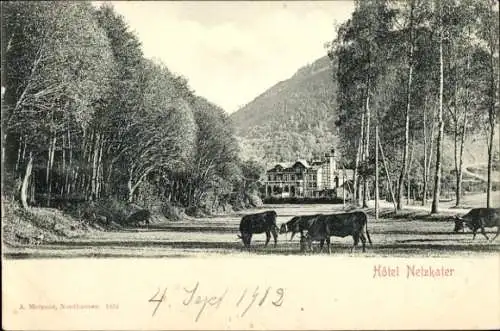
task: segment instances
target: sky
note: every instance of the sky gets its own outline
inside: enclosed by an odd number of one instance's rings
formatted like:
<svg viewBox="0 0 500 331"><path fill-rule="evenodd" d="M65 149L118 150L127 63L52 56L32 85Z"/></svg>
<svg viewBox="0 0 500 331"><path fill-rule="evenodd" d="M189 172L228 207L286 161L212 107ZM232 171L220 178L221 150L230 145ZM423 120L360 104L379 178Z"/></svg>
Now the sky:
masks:
<svg viewBox="0 0 500 331"><path fill-rule="evenodd" d="M126 21L142 42L144 54L147 58L158 59L165 63L171 71L188 79L190 87L199 95L220 106L229 113L234 112L278 82L289 78L301 67L310 63L327 54L324 45L335 37L334 23L341 23L348 19L354 9L353 1L274 1L270 2L252 1L231 1L211 2L177 1L173 2L161 1L144 2L140 1L117 1L112 3L118 13L124 16Z"/></svg>

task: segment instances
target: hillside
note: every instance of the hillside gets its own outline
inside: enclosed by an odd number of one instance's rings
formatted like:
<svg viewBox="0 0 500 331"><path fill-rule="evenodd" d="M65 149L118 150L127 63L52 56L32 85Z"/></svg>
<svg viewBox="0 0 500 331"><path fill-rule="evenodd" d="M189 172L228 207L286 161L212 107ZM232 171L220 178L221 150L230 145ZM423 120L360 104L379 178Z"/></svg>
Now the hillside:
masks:
<svg viewBox="0 0 500 331"><path fill-rule="evenodd" d="M310 159L330 149L335 143L335 122L336 96L337 86L333 78L336 73L336 67L326 55L309 65L301 68L291 77L287 80L279 82L257 97L252 101L231 115L242 151L242 158L259 160L269 166L275 162L283 162L301 158ZM486 138L480 133L466 140L464 152L464 179L486 179L473 176L467 171L467 166L481 164L483 168L487 160ZM445 137L443 161L444 167L450 171L454 168L453 163L453 143L450 137ZM496 170L493 174L494 181L499 181L500 175ZM495 153L499 153L497 145Z"/></svg>
<svg viewBox="0 0 500 331"><path fill-rule="evenodd" d="M257 158L267 163L278 161L285 161L299 157L310 158L331 148L334 143L334 131L336 86L332 78L334 71L329 59L325 56L299 70L287 80L279 82L239 110L231 115L236 131L244 150L245 158Z"/></svg>

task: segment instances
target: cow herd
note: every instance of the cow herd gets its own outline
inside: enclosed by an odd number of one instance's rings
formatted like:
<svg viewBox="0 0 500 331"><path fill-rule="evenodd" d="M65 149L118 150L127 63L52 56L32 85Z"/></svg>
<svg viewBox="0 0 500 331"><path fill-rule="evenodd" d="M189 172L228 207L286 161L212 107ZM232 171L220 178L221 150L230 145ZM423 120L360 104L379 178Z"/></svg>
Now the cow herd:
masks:
<svg viewBox="0 0 500 331"><path fill-rule="evenodd" d="M321 252L326 241L329 254L330 252L330 236L336 236L341 237L352 236L354 241L351 251L355 249L361 239L363 252L365 251L365 246L367 239L371 246L372 243L367 226L368 216L362 211L358 211L346 213L308 215L294 217L289 221L281 225L279 229L276 224L277 213L274 211L267 211L259 213L246 215L241 220L239 228L241 235L237 236L242 240L245 247L249 249L253 233L254 234L266 233L266 239L265 246L267 247L272 234L274 241L274 246L277 246L278 229L280 234L291 232L291 240L296 233L300 233L301 237L301 250L312 249L312 241L320 241Z"/></svg>
<svg viewBox="0 0 500 331"><path fill-rule="evenodd" d="M266 233L266 248L272 235L274 240L274 247L276 247L278 234L291 233L291 241L296 234L300 232L300 251L311 250L313 241L320 241L320 251L322 251L325 241L330 254L330 236L344 237L353 236L352 252L361 240L363 253L367 241L372 244L368 228L368 218L366 213L362 211L296 216L284 223L279 228L276 224L277 213L272 210L258 213L245 215L241 220L239 229L240 233L239 237L243 242L245 248L250 248L252 235ZM500 233L500 208L473 208L465 215L451 217L455 222L454 232L464 231L465 225L472 230L474 239L478 230L489 240L484 228L491 227L497 227L497 233L491 240L497 238Z"/></svg>

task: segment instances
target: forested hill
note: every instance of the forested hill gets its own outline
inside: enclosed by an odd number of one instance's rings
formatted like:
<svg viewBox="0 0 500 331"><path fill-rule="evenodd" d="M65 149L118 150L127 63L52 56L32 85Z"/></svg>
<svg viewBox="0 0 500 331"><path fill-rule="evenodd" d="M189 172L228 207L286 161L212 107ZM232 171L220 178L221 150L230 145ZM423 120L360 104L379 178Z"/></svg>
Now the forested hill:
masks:
<svg viewBox="0 0 500 331"><path fill-rule="evenodd" d="M260 159L267 163L292 160L298 157L309 158L328 150L334 142L333 132L334 128L336 101L336 85L333 78L335 74L335 69L327 55L298 70L292 77L273 86L239 110L231 115L238 136L240 137L244 158L255 158Z"/></svg>

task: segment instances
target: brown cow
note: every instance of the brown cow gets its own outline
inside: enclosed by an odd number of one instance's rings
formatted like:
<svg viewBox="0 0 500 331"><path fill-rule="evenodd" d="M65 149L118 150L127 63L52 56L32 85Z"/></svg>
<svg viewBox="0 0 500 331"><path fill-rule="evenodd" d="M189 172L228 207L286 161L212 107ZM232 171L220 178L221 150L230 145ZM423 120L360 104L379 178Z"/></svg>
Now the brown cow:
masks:
<svg viewBox="0 0 500 331"><path fill-rule="evenodd" d="M287 222L281 225L279 233L281 234L289 232L293 232L292 233L290 241L292 240L295 234L300 232L302 239L304 235L303 232L308 230L310 226L314 223L315 218L316 218L322 214L317 214L315 215L310 215L296 216Z"/></svg>
<svg viewBox="0 0 500 331"><path fill-rule="evenodd" d="M367 237L371 246L372 242L367 227L367 215L362 211L355 211L355 212L331 214L327 215L321 215L316 218L314 223L310 226L307 235L304 237L310 250L313 240L320 241L320 248L322 252L324 242L326 241L328 248L328 253L331 253L330 244L330 236L336 236L341 237L352 236L354 240L354 243L351 249L351 253L358 244L361 238L363 252L365 252L365 248L366 238ZM364 234L365 230L366 232L366 237Z"/></svg>
<svg viewBox="0 0 500 331"><path fill-rule="evenodd" d="M473 231L473 240L475 239L476 233L478 229L481 229L481 232L485 237L488 241L488 237L485 232L485 227L497 227L497 232L495 236L491 239L492 241L497 238L500 233L500 208L473 208L465 215L461 217L455 215L455 222L454 233L464 229L464 224Z"/></svg>
<svg viewBox="0 0 500 331"><path fill-rule="evenodd" d="M266 248L270 240L272 233L274 240L274 247L277 247L278 228L276 224L277 213L273 210L254 214L244 215L241 221L239 229L241 234L237 237L241 238L246 248L250 248L251 239L253 234L266 233L266 241L265 246Z"/></svg>

